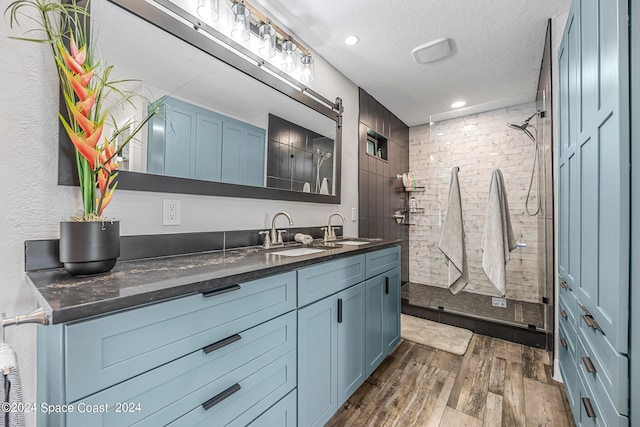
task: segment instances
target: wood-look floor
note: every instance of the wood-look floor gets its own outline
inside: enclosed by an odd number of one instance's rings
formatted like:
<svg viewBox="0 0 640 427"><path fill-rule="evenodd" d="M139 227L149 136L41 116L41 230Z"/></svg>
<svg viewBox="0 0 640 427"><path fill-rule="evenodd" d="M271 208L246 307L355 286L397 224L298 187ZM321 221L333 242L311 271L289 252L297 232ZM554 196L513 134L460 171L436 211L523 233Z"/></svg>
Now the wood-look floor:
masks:
<svg viewBox="0 0 640 427"><path fill-rule="evenodd" d="M326 425L335 427L370 426L480 427L487 426L520 427L531 426L574 427L562 385L552 379L550 354L545 351L481 335L474 335L464 357L403 340L371 376L351 397Z"/></svg>

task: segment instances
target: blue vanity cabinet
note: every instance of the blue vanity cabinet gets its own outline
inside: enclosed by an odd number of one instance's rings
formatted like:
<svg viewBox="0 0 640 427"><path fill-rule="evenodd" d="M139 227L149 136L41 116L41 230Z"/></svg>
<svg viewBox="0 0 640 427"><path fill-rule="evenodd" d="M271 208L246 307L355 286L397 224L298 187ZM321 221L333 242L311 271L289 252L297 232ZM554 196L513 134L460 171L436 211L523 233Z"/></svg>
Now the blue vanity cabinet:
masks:
<svg viewBox="0 0 640 427"><path fill-rule="evenodd" d="M400 246L396 246L305 268L298 270L298 392L298 426L322 426L369 376L400 340Z"/></svg>
<svg viewBox="0 0 640 427"><path fill-rule="evenodd" d="M630 216L630 187L629 14L629 2L622 0L574 0L558 53L559 71L559 141L558 145L559 207L558 235L559 239L559 335L563 340L558 351L560 367L577 425L628 425L629 405L629 374Z"/></svg>
<svg viewBox="0 0 640 427"><path fill-rule="evenodd" d="M400 341L400 268L398 267L374 277L366 281L366 370L367 376L371 374Z"/></svg>
<svg viewBox="0 0 640 427"><path fill-rule="evenodd" d="M46 415L38 412L39 426L85 426L164 425L173 421L181 425L210 424L212 418L241 421L246 425L296 388L296 343L297 339L296 292L296 272L292 271L248 282L229 285L201 294L192 295L87 320L38 328L38 401L54 404L72 404L75 408L108 405L110 410L104 413L75 412ZM129 407L121 404L134 404L130 412L115 412ZM207 411L203 408L215 401Z"/></svg>

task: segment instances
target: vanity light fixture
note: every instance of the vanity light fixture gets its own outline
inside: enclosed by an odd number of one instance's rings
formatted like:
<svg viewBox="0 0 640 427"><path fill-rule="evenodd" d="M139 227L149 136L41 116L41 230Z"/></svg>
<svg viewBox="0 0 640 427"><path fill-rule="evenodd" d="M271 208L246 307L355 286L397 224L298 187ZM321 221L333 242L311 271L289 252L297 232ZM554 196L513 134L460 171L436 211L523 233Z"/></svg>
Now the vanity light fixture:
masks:
<svg viewBox="0 0 640 427"><path fill-rule="evenodd" d="M260 45L259 50L260 55L266 58L271 58L275 56L276 52L276 33L274 27L269 23L264 23L259 26L258 33L260 41Z"/></svg>
<svg viewBox="0 0 640 427"><path fill-rule="evenodd" d="M249 41L250 35L250 16L251 14L249 8L243 3L235 2L232 7L233 15L232 29L231 32L232 37L238 41L243 42Z"/></svg>
<svg viewBox="0 0 640 427"><path fill-rule="evenodd" d="M290 40L286 40L282 42L281 48L283 56L281 66L283 70L287 72L291 72L295 70L297 66L297 52L298 48L294 42Z"/></svg>
<svg viewBox="0 0 640 427"><path fill-rule="evenodd" d="M314 60L311 54L306 54L301 57L301 61L303 65L303 67L300 78L302 82L307 84L313 82L315 78L314 71Z"/></svg>
<svg viewBox="0 0 640 427"><path fill-rule="evenodd" d="M466 102L464 101L457 101L451 104L451 108L460 108L465 106L466 104Z"/></svg>
<svg viewBox="0 0 640 427"><path fill-rule="evenodd" d="M197 13L202 18L206 21L213 22L217 21L219 18L219 0L198 0Z"/></svg>

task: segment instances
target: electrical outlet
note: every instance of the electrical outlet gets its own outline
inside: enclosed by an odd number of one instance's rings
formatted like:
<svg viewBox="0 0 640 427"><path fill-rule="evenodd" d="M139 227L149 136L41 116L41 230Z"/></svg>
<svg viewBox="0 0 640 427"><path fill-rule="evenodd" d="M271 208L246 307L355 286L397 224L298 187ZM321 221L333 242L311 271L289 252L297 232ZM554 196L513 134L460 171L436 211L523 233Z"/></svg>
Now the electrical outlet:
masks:
<svg viewBox="0 0 640 427"><path fill-rule="evenodd" d="M179 200L163 199L163 225L180 225L181 221L181 215L180 202Z"/></svg>

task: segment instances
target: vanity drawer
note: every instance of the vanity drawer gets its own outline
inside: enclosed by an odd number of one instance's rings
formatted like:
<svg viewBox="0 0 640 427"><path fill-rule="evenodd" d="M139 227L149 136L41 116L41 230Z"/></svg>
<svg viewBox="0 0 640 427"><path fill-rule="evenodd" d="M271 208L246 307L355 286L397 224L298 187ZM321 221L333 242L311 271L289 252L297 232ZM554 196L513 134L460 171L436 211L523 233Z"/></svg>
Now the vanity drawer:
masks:
<svg viewBox="0 0 640 427"><path fill-rule="evenodd" d="M567 332L574 331L575 333L577 324L576 315L576 300L571 298L570 296L569 301L565 301L565 299L560 299L558 306L558 323L566 327Z"/></svg>
<svg viewBox="0 0 640 427"><path fill-rule="evenodd" d="M241 390L229 397L229 401L236 400L233 418L265 399L267 395L251 400L236 399L236 395L250 394L253 387L263 387L274 395L258 406L254 415L245 421L249 422L295 387L295 354L297 331L295 311L282 316L230 337L217 345L215 349L210 348L197 351L75 403L76 409L81 405L100 405L107 404L110 409L107 413L82 413L75 411L67 415L67 426L123 426L127 425L146 426L163 425L194 409L237 383L241 384ZM280 360L287 368L287 378L279 380L268 384L247 382L247 378L265 369ZM132 412L117 413L118 405L125 402L139 405L139 410L134 407ZM217 413L226 400L205 413Z"/></svg>
<svg viewBox="0 0 640 427"><path fill-rule="evenodd" d="M297 394L295 389L285 397L255 420L249 424L249 427L295 427L297 420Z"/></svg>
<svg viewBox="0 0 640 427"><path fill-rule="evenodd" d="M238 379L234 379L226 384L238 384L240 387L237 392L225 399L209 410L205 410L203 405L199 405L191 411L168 425L172 427L200 427L221 426L236 427L245 426L276 403L285 395L295 388L297 379L296 374L296 352L292 351L286 355L252 374L245 377L238 375ZM221 391L227 390L224 386L209 395L214 396Z"/></svg>
<svg viewBox="0 0 640 427"><path fill-rule="evenodd" d="M298 307L302 307L340 291L365 280L365 254L340 259L304 268L298 270Z"/></svg>
<svg viewBox="0 0 640 427"><path fill-rule="evenodd" d="M207 297L202 294L194 295L123 312L71 325L65 327L66 361L66 401L71 402L142 373L263 322L295 309L296 272L289 272L234 286L226 292Z"/></svg>
<svg viewBox="0 0 640 427"><path fill-rule="evenodd" d="M366 253L366 278L368 279L400 266L401 257L400 246L396 246L372 252Z"/></svg>
<svg viewBox="0 0 640 427"><path fill-rule="evenodd" d="M613 404L607 395L597 395L590 387L580 371L578 375L578 383L579 387L578 394L578 406L574 414L574 419L577 425L584 427L629 427L629 419L625 416L619 414L615 409Z"/></svg>
<svg viewBox="0 0 640 427"><path fill-rule="evenodd" d="M628 397L629 393L628 380L628 361L627 357L616 352L602 333L589 328L581 318L581 326L578 334L579 340L577 362L579 368L585 380L594 392L609 395L618 413L628 416ZM590 361L592 368L595 372L589 373L586 368Z"/></svg>
<svg viewBox="0 0 640 427"><path fill-rule="evenodd" d="M576 364L576 356L575 339L571 340L567 338L567 334L561 324L559 327L559 340L564 338L566 345L565 347L560 340L560 344L558 351L559 366L568 400L570 404L572 411L576 411L578 399L577 400L578 384Z"/></svg>

